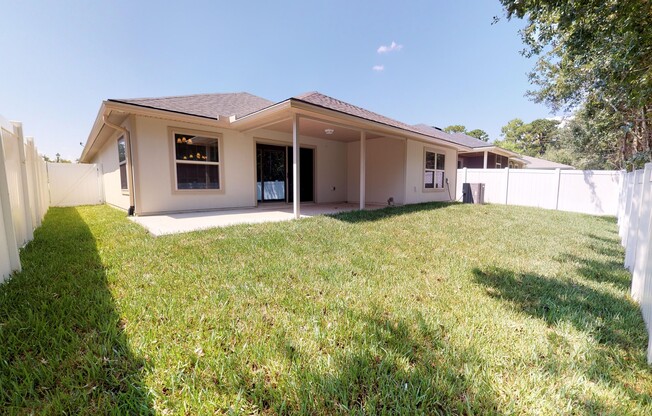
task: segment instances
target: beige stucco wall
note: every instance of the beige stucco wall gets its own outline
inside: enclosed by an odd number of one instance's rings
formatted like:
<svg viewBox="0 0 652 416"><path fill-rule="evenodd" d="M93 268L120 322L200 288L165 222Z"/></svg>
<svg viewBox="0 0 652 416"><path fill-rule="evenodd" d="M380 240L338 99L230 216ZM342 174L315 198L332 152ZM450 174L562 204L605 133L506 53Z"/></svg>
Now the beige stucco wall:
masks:
<svg viewBox="0 0 652 416"><path fill-rule="evenodd" d="M135 172L136 204L136 215L144 215L168 212L249 207L256 206L255 143L291 145L292 139L290 134L267 130L260 130L244 133L223 129L142 116L129 118L123 125L131 131ZM216 134L220 137L221 184L223 189L219 192L209 191L178 191L174 189L173 150L169 142L169 127L201 131ZM300 136L301 147L313 148L315 152L315 202L322 203L342 202L346 200L346 143ZM107 203L126 209L129 207L129 197L120 190L117 145L117 133L103 147L92 163L100 163L104 173L104 186Z"/></svg>
<svg viewBox="0 0 652 416"><path fill-rule="evenodd" d="M367 139L366 144L365 183L365 202L372 204L387 204L388 198L393 197L395 204L403 204L405 200L405 148L406 144L405 140L392 138L380 138L376 139ZM347 187L347 201L359 203L360 153L360 142L352 142L348 144L347 163L349 173Z"/></svg>
<svg viewBox="0 0 652 416"><path fill-rule="evenodd" d="M291 146L291 134L262 129L244 133L231 130L142 116L132 116L123 125L132 132L133 154L135 169L136 215L144 215L168 212L251 207L256 206L256 179L255 143L262 143ZM423 185L423 154L425 147L446 155L446 174L451 189L455 190L457 154L455 150L410 140L391 138L367 139L366 184L366 199L367 203L386 204L389 197L393 197L396 204L450 200L446 190L424 190ZM208 132L220 136L221 191L176 191L174 185L174 165L169 133L169 127ZM301 147L313 148L315 152L315 203L359 202L359 142L348 143L300 136ZM117 132L105 143L92 162L101 165L106 202L126 210L129 206L129 196L121 191L118 164L117 140L119 136Z"/></svg>
<svg viewBox="0 0 652 416"><path fill-rule="evenodd" d="M448 201L451 199L446 187L440 191L439 189L433 190L424 188L424 153L426 149L439 153L445 154L446 159L445 176L448 180L450 189L450 194L454 199L456 186L457 158L457 151L453 149L433 145L413 140L407 140L407 167L405 204L435 201Z"/></svg>
<svg viewBox="0 0 652 416"><path fill-rule="evenodd" d="M165 212L216 209L255 206L254 181L254 154L253 141L240 133L230 130L139 116L136 120L136 128L132 135L136 173L136 214L149 214ZM173 151L168 129L170 127L217 134L220 139L220 191L207 190L175 191Z"/></svg>
<svg viewBox="0 0 652 416"><path fill-rule="evenodd" d="M97 164L100 168L103 184L104 196L106 203L125 210L129 209L129 195L121 190L121 186L118 153L118 147L117 142L119 137L121 137L121 133L116 132L102 147L91 162ZM130 127L129 122L125 122L125 126Z"/></svg>

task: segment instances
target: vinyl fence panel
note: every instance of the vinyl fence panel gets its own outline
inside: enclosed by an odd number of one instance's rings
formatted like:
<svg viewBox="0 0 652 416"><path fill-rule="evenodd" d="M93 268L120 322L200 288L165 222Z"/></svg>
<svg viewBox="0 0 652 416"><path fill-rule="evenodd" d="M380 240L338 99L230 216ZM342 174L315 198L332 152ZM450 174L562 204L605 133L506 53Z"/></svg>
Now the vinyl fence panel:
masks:
<svg viewBox="0 0 652 416"><path fill-rule="evenodd" d="M457 192L457 200L461 198L462 183L485 183L485 202L536 207L597 215L616 215L619 210L619 198L623 174L619 171L592 171L516 169L504 168L506 169L458 169Z"/></svg>
<svg viewBox="0 0 652 416"><path fill-rule="evenodd" d="M49 180L50 198L51 205L61 207L68 206L91 205L99 204L103 203L103 198L101 190L101 179L99 169L97 164L48 163L47 167Z"/></svg>
<svg viewBox="0 0 652 416"><path fill-rule="evenodd" d="M32 139L25 139L23 135L22 124L17 122L9 122L0 116L0 254L0 282L10 276L12 272L20 270L19 249L33 238L33 229L40 225L43 217L47 211L50 202L47 196L47 176L45 172L45 163L39 155Z"/></svg>
<svg viewBox="0 0 652 416"><path fill-rule="evenodd" d="M624 180L624 188L620 195L619 207L625 207L619 214L619 234L626 252L625 264L632 272L631 296L635 301L639 302L644 320L648 331L648 363L652 364L652 246L651 242L652 234L652 163L647 163L644 170L640 170L626 174Z"/></svg>

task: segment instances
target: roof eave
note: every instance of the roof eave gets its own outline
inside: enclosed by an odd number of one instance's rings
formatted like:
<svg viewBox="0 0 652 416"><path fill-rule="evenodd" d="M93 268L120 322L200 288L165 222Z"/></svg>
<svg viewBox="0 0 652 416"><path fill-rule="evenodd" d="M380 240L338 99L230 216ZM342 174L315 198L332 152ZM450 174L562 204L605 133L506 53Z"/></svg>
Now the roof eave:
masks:
<svg viewBox="0 0 652 416"><path fill-rule="evenodd" d="M104 125L103 116L109 116L113 110L123 113L164 119L181 122L188 122L213 127L229 127L229 117L217 116L214 118L169 110L161 109L109 99L103 101L80 158L80 162L85 163L89 162L88 157L95 145Z"/></svg>

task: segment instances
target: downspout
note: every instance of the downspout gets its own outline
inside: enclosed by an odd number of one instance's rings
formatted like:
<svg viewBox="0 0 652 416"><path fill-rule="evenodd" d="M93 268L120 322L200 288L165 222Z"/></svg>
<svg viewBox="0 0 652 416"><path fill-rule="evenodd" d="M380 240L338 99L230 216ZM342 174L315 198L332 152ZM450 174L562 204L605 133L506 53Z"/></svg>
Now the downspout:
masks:
<svg viewBox="0 0 652 416"><path fill-rule="evenodd" d="M104 124L118 131L124 133L127 145L128 182L129 192L129 202L130 206L128 210L128 215L133 217L135 210L135 195L134 182L133 178L134 176L134 172L132 160L132 147L131 143L130 132L125 128L121 126L109 122L107 116L103 114L102 119Z"/></svg>

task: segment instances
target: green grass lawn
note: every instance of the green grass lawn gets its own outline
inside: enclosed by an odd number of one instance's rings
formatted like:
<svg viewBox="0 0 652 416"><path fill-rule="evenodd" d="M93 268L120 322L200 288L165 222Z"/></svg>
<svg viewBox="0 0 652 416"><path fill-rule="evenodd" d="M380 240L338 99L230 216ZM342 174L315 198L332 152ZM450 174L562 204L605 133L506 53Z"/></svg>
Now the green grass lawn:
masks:
<svg viewBox="0 0 652 416"><path fill-rule="evenodd" d="M33 241L21 252L24 270L0 287L0 413L125 414L296 413L439 414L652 414L652 370L645 364L646 332L638 307L628 297L630 276L622 267L623 256L614 219L518 207L426 204L271 224L247 225L155 238L127 219L124 213L108 207L51 208Z"/></svg>

